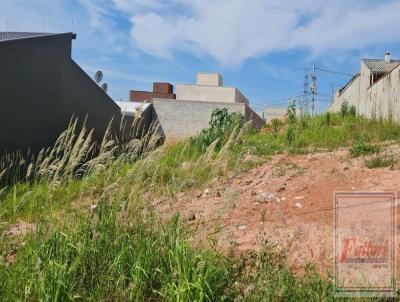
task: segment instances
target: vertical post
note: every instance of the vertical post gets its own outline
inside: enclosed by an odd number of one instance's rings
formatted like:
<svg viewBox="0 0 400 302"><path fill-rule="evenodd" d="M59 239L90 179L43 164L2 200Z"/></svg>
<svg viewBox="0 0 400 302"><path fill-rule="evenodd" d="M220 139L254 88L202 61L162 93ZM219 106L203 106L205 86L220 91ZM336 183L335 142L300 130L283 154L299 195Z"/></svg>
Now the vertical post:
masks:
<svg viewBox="0 0 400 302"><path fill-rule="evenodd" d="M309 92L309 84L308 79L309 81L308 74L308 68L305 68L304 86L303 91L303 99L301 108L302 114L304 110L304 113L308 114L309 112L308 96Z"/></svg>
<svg viewBox="0 0 400 302"><path fill-rule="evenodd" d="M315 105L315 98L317 90L316 81L316 68L315 64L313 64L312 79L311 89L312 97L312 105L311 103L312 109L311 107L312 112L312 116L314 115Z"/></svg>

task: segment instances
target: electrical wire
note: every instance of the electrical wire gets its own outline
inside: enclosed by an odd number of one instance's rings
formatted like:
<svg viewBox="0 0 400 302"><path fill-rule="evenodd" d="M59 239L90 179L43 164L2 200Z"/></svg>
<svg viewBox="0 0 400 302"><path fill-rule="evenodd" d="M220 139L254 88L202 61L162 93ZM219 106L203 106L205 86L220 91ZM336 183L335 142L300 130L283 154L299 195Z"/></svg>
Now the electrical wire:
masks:
<svg viewBox="0 0 400 302"><path fill-rule="evenodd" d="M353 74L352 74L336 71L325 69L317 67L314 69L324 72L331 73L340 75L349 76L353 77L355 75Z"/></svg>

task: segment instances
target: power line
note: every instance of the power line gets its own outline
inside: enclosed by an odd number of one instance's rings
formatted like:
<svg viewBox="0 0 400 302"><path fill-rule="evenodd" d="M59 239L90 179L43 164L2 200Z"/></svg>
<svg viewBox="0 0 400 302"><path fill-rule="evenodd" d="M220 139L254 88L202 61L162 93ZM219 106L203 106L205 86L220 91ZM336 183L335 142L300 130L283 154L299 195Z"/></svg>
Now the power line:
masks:
<svg viewBox="0 0 400 302"><path fill-rule="evenodd" d="M330 98L333 96L331 95L330 95L322 93L315 93L318 95L325 96Z"/></svg>
<svg viewBox="0 0 400 302"><path fill-rule="evenodd" d="M347 76L349 76L353 77L355 75L353 74L352 74L336 71L325 69L317 67L315 68L318 70L324 72L336 74Z"/></svg>
<svg viewBox="0 0 400 302"><path fill-rule="evenodd" d="M303 94L299 94L299 95L283 98L272 100L266 101L262 103L257 103L252 106L268 105L276 103L282 103L284 101L288 101L288 100L297 98L302 97L305 95Z"/></svg>

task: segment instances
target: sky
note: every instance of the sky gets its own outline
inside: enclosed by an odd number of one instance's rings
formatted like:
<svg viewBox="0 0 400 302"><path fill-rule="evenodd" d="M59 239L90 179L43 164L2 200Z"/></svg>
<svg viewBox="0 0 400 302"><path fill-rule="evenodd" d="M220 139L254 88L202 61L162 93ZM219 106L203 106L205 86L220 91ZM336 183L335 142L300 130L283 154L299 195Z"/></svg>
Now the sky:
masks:
<svg viewBox="0 0 400 302"><path fill-rule="evenodd" d="M77 39L73 41L73 58L92 78L97 70L102 70L112 98L126 100L130 89L151 90L153 81L163 81L173 83L195 83L197 72L218 72L223 75L225 85L239 88L252 104L285 105L288 98L302 94L306 67L311 71L313 64L322 69L351 74L359 72L360 58L383 58L384 51L391 51L394 58L400 58L400 32L398 28L400 17L400 0L371 1L362 0L168 0L0 0L0 31L77 32ZM329 102L329 95L347 82L351 76L324 72L317 69L318 109L323 110Z"/></svg>

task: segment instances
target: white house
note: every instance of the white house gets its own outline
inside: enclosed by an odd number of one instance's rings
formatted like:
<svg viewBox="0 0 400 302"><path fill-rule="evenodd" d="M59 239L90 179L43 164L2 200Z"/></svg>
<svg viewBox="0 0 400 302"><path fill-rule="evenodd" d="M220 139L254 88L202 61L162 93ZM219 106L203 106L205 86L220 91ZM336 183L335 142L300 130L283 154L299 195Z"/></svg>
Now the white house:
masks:
<svg viewBox="0 0 400 302"><path fill-rule="evenodd" d="M346 100L350 106L355 106L358 114L362 115L369 118L379 117L386 118L392 118L400 122L400 61L392 59L390 52L386 52L383 59L362 59L361 62L360 72L353 77L343 88L336 92L334 99L328 111L336 112L340 111L341 106Z"/></svg>

